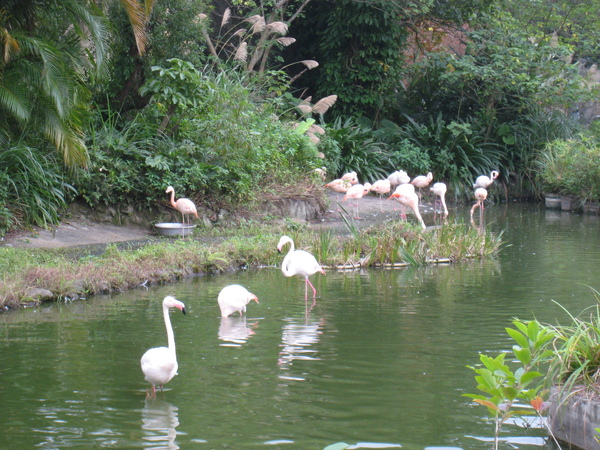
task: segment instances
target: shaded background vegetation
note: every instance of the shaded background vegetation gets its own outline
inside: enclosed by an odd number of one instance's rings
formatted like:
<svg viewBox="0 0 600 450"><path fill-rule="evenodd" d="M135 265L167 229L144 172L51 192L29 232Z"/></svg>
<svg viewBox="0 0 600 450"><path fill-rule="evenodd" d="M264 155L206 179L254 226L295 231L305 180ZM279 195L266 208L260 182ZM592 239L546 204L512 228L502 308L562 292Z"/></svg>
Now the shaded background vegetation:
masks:
<svg viewBox="0 0 600 450"><path fill-rule="evenodd" d="M432 171L436 180L448 182L455 201L469 197L475 176L499 169L507 197L536 198L545 189L571 192L594 201L600 197L593 166L582 184L556 185L542 178L544 157L575 137L586 145L571 145L572 152L589 156L567 160L597 166L592 154L598 146L597 128L587 111L597 94L598 30L597 2L531 5L521 1L468 2L379 0L288 0L284 1L184 0L145 2L134 0L106 0L94 3L83 0L6 0L0 8L0 180L0 235L15 226L56 224L65 206L76 200L91 206L127 204L132 208L147 208L164 199L166 185L210 208L251 204L257 193L276 184L292 186L319 167L326 166L330 179L355 169L361 181L373 181L401 168L413 176Z"/></svg>

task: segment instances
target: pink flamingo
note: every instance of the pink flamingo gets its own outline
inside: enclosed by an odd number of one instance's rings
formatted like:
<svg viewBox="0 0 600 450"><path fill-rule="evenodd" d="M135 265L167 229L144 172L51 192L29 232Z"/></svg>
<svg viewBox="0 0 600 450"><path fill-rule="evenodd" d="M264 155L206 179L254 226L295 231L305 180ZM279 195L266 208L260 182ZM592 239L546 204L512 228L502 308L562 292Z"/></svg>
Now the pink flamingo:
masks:
<svg viewBox="0 0 600 450"><path fill-rule="evenodd" d="M336 179L324 185L334 192L339 193L343 193L345 194L351 186L351 185L350 181L341 179ZM337 202L339 204L339 196ZM339 206L338 207L338 212L339 210Z"/></svg>
<svg viewBox="0 0 600 450"><path fill-rule="evenodd" d="M419 211L419 200L418 195L414 192L414 188L415 187L411 186L413 190L409 188L403 188L407 185L400 185L392 195L387 200L393 199L397 200L402 206L404 208L408 207L412 209L421 225L424 231L426 227ZM405 214L403 214L403 218L405 218Z"/></svg>
<svg viewBox="0 0 600 450"><path fill-rule="evenodd" d="M499 175L499 171L492 171L489 178L487 175L482 175L477 178L475 183L473 184L473 188L477 189L478 188L482 188L487 189L494 181Z"/></svg>
<svg viewBox="0 0 600 450"><path fill-rule="evenodd" d="M445 196L447 189L446 183L439 182L434 184L431 188L431 192L437 196L440 200L442 207L443 207L444 217L445 219L448 215L448 211L445 200ZM434 206L434 212L438 213L437 212L437 197Z"/></svg>
<svg viewBox="0 0 600 450"><path fill-rule="evenodd" d="M288 236L285 235L281 237L277 246L277 250L281 253L283 246L289 243L290 244L290 248L283 260L281 269L284 276L291 277L295 275L300 276L305 278L305 302L307 299L307 291L309 284L313 291L313 298L316 298L316 290L309 280L309 276L319 272L325 275L325 272L312 254L304 250L296 250L292 239Z"/></svg>
<svg viewBox="0 0 600 450"><path fill-rule="evenodd" d="M429 172L426 176L422 175L415 177L410 183L419 189L419 198L421 195L421 189L426 187L430 184L433 179L433 177L432 172Z"/></svg>
<svg viewBox="0 0 600 450"><path fill-rule="evenodd" d="M186 198L181 198L175 201L175 197L174 188L170 185L165 192L171 194L170 201L171 206L177 210L182 214L182 222L185 227L185 215L193 215L198 219L198 215L195 204L190 200ZM189 224L189 218L188 220L188 226Z"/></svg>
<svg viewBox="0 0 600 450"><path fill-rule="evenodd" d="M344 174L341 178L341 179L345 181L348 181L352 184L350 185L354 185L358 183L358 179L357 174L355 171Z"/></svg>
<svg viewBox="0 0 600 450"><path fill-rule="evenodd" d="M356 184L350 187L347 191L343 199L344 202L348 199L354 199L355 201L354 205L356 213L355 216L356 219L360 219L359 214L359 207L358 200L362 198L366 194L368 193L371 187L371 183L365 183L364 185L360 184Z"/></svg>
<svg viewBox="0 0 600 450"><path fill-rule="evenodd" d="M370 191L377 193L379 195L380 205L380 209L383 213L382 202L382 196L390 192L391 188L391 183L388 178L384 180L378 180L374 182L370 189Z"/></svg>
<svg viewBox="0 0 600 450"><path fill-rule="evenodd" d="M156 385L162 389L164 384L168 383L177 373L178 365L176 355L176 351L174 335L170 319L169 312L169 308L177 308L186 314L185 305L171 295L164 298L162 306L164 320L167 333L168 347L160 347L152 348L145 352L140 361L142 370L146 379L152 386L152 397L156 397Z"/></svg>
<svg viewBox="0 0 600 450"><path fill-rule="evenodd" d="M233 285L228 285L221 290L218 296L218 302L221 312L221 317L226 317L238 311L241 317L246 311L246 306L250 301L254 301L258 304L259 302L257 296L248 291L247 289L240 285L235 284Z"/></svg>

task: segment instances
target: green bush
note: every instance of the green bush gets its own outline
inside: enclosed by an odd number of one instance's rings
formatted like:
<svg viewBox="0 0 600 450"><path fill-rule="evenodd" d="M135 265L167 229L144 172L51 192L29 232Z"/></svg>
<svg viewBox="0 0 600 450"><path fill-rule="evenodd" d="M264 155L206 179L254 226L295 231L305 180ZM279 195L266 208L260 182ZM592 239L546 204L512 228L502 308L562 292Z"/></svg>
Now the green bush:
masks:
<svg viewBox="0 0 600 450"><path fill-rule="evenodd" d="M574 139L559 139L547 144L536 160L536 166L539 180L544 191L550 193L555 193L574 196L584 201L589 200L596 201L600 200L600 146L596 139L581 135Z"/></svg>
<svg viewBox="0 0 600 450"><path fill-rule="evenodd" d="M148 207L165 198L164 191L171 184L177 193L208 205L216 198L225 203L250 202L270 183L275 182L293 184L298 177L311 171L322 164L315 147L308 138L274 117L268 103L258 104L251 80L228 72L215 75L205 74L202 101L179 108L170 118L168 136L161 132L165 115L164 107L158 99L152 100L146 108L130 121L116 113L108 111L98 115L98 122L91 132L88 143L90 158L88 169L79 176L77 185L81 198L92 207L100 203L112 206L124 203L138 209Z"/></svg>
<svg viewBox="0 0 600 450"><path fill-rule="evenodd" d="M0 226L0 232L4 232L18 221L24 224L35 224L39 226L46 226L58 223L61 211L75 192L73 187L65 181L65 175L62 171L62 166L51 153L45 154L39 150L18 143L0 151Z"/></svg>

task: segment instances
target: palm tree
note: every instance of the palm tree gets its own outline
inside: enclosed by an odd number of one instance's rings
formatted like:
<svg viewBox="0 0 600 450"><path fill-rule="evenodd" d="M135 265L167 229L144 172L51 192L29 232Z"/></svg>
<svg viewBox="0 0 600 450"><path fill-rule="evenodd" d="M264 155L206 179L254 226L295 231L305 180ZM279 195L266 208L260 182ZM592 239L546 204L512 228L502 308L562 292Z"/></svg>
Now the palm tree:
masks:
<svg viewBox="0 0 600 450"><path fill-rule="evenodd" d="M43 135L58 150L67 166L73 166L85 163L86 153L83 137L83 124L90 94L87 82L91 79L102 76L106 66L105 61L107 31L101 14L94 5L80 0L6 0L0 8L0 132L0 145L13 141L28 141Z"/></svg>

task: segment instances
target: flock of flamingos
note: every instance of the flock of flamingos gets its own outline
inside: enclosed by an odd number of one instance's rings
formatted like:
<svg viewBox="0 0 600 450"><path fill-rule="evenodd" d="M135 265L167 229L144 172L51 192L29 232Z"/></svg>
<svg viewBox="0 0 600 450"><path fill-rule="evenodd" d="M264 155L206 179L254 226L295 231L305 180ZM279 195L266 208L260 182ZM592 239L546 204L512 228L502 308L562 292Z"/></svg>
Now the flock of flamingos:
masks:
<svg viewBox="0 0 600 450"><path fill-rule="evenodd" d="M151 391L147 395L152 398L156 396L156 387L161 388L177 374L178 366L173 328L171 324L169 312L171 308L176 308L186 314L184 303L171 296L166 296L163 301L162 307L167 336L167 347L160 347L152 348L145 352L140 361L143 374L151 386ZM316 299L316 290L308 278L317 272L326 273L313 255L305 250L295 249L293 240L288 236L283 235L280 239L276 249L281 252L283 247L290 243L290 248L283 260L281 270L285 277L299 276L305 279L305 303L308 298L308 285L313 290L313 307ZM222 317L227 317L238 312L241 317L245 313L247 304L253 301L258 303L258 297L239 284L225 286L220 292L217 301L220 308Z"/></svg>
<svg viewBox="0 0 600 450"><path fill-rule="evenodd" d="M344 201L354 199L355 217L359 219L358 200L370 192L380 195L380 208L382 196L394 190L388 198L398 201L403 209L402 215L405 219L405 208L411 208L424 230L426 227L419 211L419 197L414 188L423 189L429 186L434 179L431 172L424 176L418 176L411 180L405 171L396 171L384 180L379 180L373 183L359 184L356 172L348 173L324 185L335 192L344 194ZM156 387L161 388L177 374L178 367L174 334L170 319L169 309L174 308L186 313L184 303L171 296L166 296L163 301L162 309L167 335L168 346L149 349L142 357L140 362L145 378L151 385L149 396L156 397ZM316 298L316 290L309 280L310 276L318 272L326 274L314 256L305 250L295 249L293 240L288 236L283 235L276 248L280 252L288 243L290 247L283 260L281 268L283 275L287 277L298 276L305 279L305 302L308 298L308 286L313 290L313 306ZM235 284L224 287L220 292L217 301L223 318L237 313L241 316L245 313L247 304L254 300L258 304L258 297L242 286ZM483 208L483 203L487 197L487 189L500 174L496 171L492 171L489 177L484 175L479 176L474 184L476 201L471 210L471 218L478 207ZM170 185L165 192L170 194L170 205L182 214L182 221L185 226L185 216L193 215L198 218L197 210L193 202L186 198L175 199L174 188ZM446 184L438 181L429 189L439 199L445 217L449 214L445 202Z"/></svg>
<svg viewBox="0 0 600 450"><path fill-rule="evenodd" d="M336 179L324 185L335 192L345 194L343 201L354 199L355 218L359 219L359 207L358 200L370 192L374 192L380 196L380 208L381 206L381 197L393 191L388 200L393 199L399 202L402 208L402 218L405 218L405 208L412 209L422 228L427 229L419 210L420 195L415 192L416 187L421 194L421 189L427 188L433 180L433 175L430 171L427 175L417 176L411 180L405 171L401 170L393 173L386 179L376 181L372 184L368 183L360 184L358 180L356 172L345 173L340 179ZM499 175L499 171L492 171L490 176L482 175L477 178L474 184L476 202L471 209L471 217L473 217L474 211L479 207L483 209L483 204L487 197L487 189ZM447 187L442 181L432 184L430 190L436 197L435 211L437 211L438 198L445 218L448 214L445 198Z"/></svg>

